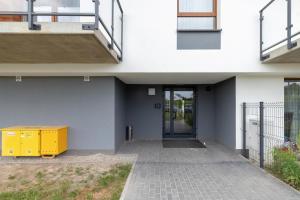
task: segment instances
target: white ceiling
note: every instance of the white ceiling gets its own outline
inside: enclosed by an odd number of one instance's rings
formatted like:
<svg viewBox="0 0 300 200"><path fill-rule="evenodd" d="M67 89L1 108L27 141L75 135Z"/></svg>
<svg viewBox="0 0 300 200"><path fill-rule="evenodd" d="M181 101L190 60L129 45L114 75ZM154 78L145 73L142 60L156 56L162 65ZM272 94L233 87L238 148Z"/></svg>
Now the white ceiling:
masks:
<svg viewBox="0 0 300 200"><path fill-rule="evenodd" d="M213 73L215 74L205 73L198 74L196 73L166 73L162 74L162 73L157 74L153 73L132 73L128 74L118 74L116 75L119 79L128 84L214 84L232 77L236 75L235 74L225 73Z"/></svg>

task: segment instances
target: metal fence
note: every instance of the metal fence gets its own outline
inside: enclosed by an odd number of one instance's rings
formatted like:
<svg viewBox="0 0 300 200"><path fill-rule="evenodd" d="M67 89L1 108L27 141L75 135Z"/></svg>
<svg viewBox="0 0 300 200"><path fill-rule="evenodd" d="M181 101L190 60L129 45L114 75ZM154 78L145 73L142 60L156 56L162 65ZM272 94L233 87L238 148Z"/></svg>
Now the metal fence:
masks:
<svg viewBox="0 0 300 200"><path fill-rule="evenodd" d="M0 16L22 16L24 21L28 21L28 29L37 31L41 29L41 24L38 25L37 18L48 17L57 17L55 18L64 17L89 17L94 19L89 21L88 19L89 23L83 24L82 27L83 30L101 30L105 36L109 41L108 47L117 51L119 59L122 60L123 56L123 23L124 19L123 14L123 10L119 0L92 0L86 1L86 4L90 6L93 10L92 12L56 11L35 11L35 8L42 4L45 8L45 5L51 6L56 1L62 4L64 2L60 0L43 1L37 0L22 0L13 3L16 8L20 8L18 4L23 5L25 1L27 5L26 11L12 10L7 8L8 11L4 10L5 8L0 8ZM92 3L93 5L89 5Z"/></svg>
<svg viewBox="0 0 300 200"><path fill-rule="evenodd" d="M242 103L242 122L243 144L243 155L259 165L262 168L267 167L271 167L276 161L276 150L291 151L297 151L297 141L299 144L299 132L298 128L292 125L293 121L298 119L294 119L290 112L285 112L285 107L284 103L268 103L260 102L258 103ZM291 134L297 132L297 134ZM291 130L296 129L298 130Z"/></svg>
<svg viewBox="0 0 300 200"><path fill-rule="evenodd" d="M275 48L280 47L286 45L289 50L297 46L296 39L300 38L300 0L272 0L260 10L260 58L262 61L270 57L269 53Z"/></svg>

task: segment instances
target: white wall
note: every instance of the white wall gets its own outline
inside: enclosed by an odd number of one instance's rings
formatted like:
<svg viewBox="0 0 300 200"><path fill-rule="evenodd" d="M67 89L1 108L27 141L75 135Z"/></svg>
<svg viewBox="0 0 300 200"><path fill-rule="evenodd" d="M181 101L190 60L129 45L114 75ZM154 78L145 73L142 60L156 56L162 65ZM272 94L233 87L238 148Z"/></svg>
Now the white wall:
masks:
<svg viewBox="0 0 300 200"><path fill-rule="evenodd" d="M134 73L139 72L144 73L148 72L153 73L183 72L188 73L220 73L227 72L239 74L240 73L246 73L254 75L261 72L268 73L273 75L300 76L300 64L280 64L276 65L266 64L262 64L259 60L259 10L270 0L222 0L220 7L220 16L222 32L222 46L221 50L176 50L177 22L177 0L121 0L125 14L124 18L125 22L124 27L124 59L122 63L114 65L100 64L77 64L39 65L26 65L22 64L10 65L4 64L0 65L0 75L21 73L44 75L51 73L57 75L83 74L100 75L105 73L107 75L117 75L121 73ZM89 0L81 0L81 12L93 10L93 3ZM106 0L99 6L104 6L110 0ZM275 17L273 20L277 21Z"/></svg>
<svg viewBox="0 0 300 200"><path fill-rule="evenodd" d="M241 150L242 146L242 126L241 118L242 120L241 111L241 105L243 102L250 103L255 103L263 101L264 102L284 102L284 77L274 77L256 76L258 77L237 76L236 79L236 148Z"/></svg>

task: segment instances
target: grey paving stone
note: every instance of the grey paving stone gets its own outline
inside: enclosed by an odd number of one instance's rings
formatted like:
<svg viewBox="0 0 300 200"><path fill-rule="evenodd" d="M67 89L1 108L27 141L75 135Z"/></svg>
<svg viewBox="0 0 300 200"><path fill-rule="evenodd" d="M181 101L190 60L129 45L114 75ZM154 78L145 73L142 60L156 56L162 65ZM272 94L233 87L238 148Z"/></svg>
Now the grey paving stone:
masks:
<svg viewBox="0 0 300 200"><path fill-rule="evenodd" d="M128 189L125 194L125 200L142 200L147 199L164 200L168 199L177 200L193 200L197 199L206 200L280 200L300 200L300 193L254 166L247 161L219 144L208 144L208 148L204 149L164 149L160 141L153 141L151 142L136 142L124 145L120 150L119 154L137 154L138 156L135 168L132 175Z"/></svg>

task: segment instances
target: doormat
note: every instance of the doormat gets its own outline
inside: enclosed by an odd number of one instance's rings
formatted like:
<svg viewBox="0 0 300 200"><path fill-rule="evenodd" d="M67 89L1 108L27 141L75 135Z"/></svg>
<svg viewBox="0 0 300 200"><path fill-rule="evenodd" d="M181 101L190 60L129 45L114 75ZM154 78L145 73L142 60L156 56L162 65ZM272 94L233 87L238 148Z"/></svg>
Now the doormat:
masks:
<svg viewBox="0 0 300 200"><path fill-rule="evenodd" d="M204 144L197 140L163 140L162 145L163 143L163 148L206 148L206 146Z"/></svg>

